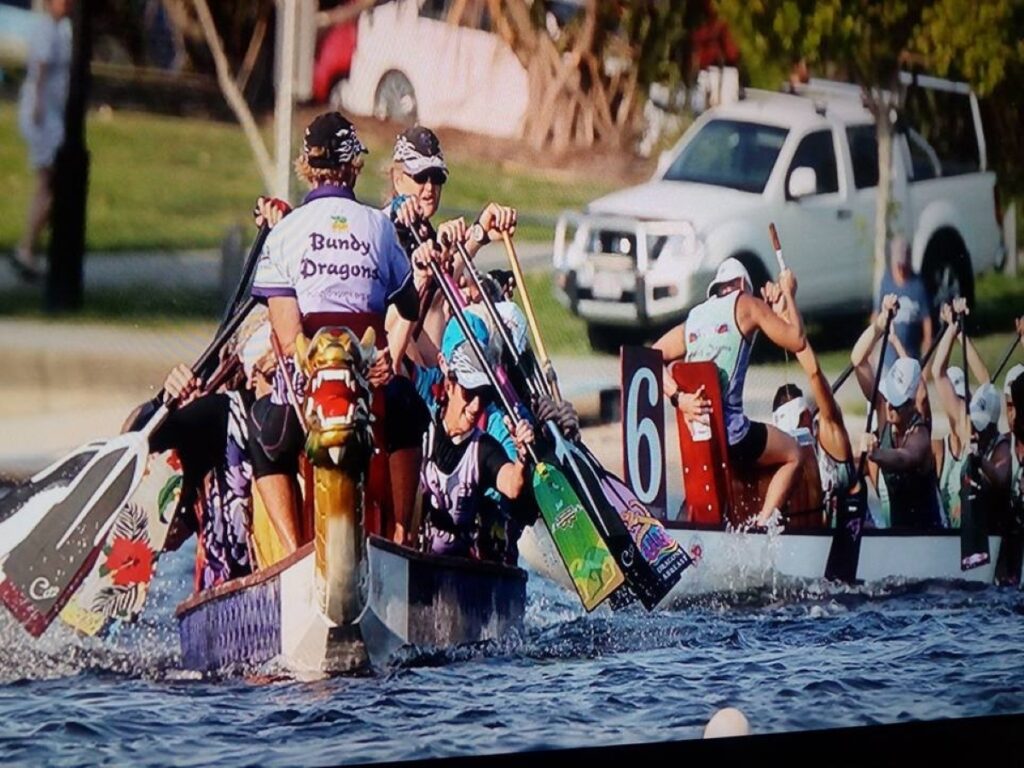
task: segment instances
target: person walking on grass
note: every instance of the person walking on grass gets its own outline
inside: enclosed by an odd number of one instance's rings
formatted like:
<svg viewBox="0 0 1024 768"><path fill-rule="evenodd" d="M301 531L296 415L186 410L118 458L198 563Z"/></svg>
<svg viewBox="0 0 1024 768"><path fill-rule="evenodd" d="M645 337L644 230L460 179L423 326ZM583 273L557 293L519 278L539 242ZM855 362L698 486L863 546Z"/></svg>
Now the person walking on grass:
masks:
<svg viewBox="0 0 1024 768"><path fill-rule="evenodd" d="M11 258L14 268L23 279L34 283L42 275L34 252L49 218L52 202L54 165L57 153L64 141L65 127L65 108L67 99L72 51L72 30L69 18L72 0L48 0L44 4L45 11L29 42L26 78L21 89L18 108L19 131L28 145L30 166L34 172L33 193L28 207L25 231Z"/></svg>
<svg viewBox="0 0 1024 768"><path fill-rule="evenodd" d="M933 337L933 326L931 312L931 298L922 277L913 271L909 244L903 236L897 235L890 240L890 269L884 274L872 317L873 321L879 313L883 297L894 293L897 297L899 309L892 323L894 334L906 352L906 356L920 360L923 350L930 348ZM900 355L891 343L887 346L883 367L883 376Z"/></svg>

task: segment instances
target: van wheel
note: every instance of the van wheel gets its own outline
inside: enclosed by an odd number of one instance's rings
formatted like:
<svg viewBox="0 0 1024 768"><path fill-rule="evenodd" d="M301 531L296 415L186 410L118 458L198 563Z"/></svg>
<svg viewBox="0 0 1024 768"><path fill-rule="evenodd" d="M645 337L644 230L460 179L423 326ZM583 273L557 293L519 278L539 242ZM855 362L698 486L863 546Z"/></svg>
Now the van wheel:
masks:
<svg viewBox="0 0 1024 768"><path fill-rule="evenodd" d="M382 120L386 119L409 125L414 124L417 119L418 105L412 84L402 72L395 70L390 70L384 74L377 87L374 102L374 116Z"/></svg>
<svg viewBox="0 0 1024 768"><path fill-rule="evenodd" d="M327 103L332 109L340 111L342 108L342 102L341 95L345 78L339 76L332 84L328 93L327 99Z"/></svg>
<svg viewBox="0 0 1024 768"><path fill-rule="evenodd" d="M931 298L931 314L934 322L938 319L941 306L956 297L964 297L971 307L974 303L974 283L969 257L959 237L952 233L942 233L933 238L926 250L922 265L921 275Z"/></svg>
<svg viewBox="0 0 1024 768"><path fill-rule="evenodd" d="M593 352L618 355L620 347L624 342L622 330L613 326L594 324L587 324L587 337Z"/></svg>

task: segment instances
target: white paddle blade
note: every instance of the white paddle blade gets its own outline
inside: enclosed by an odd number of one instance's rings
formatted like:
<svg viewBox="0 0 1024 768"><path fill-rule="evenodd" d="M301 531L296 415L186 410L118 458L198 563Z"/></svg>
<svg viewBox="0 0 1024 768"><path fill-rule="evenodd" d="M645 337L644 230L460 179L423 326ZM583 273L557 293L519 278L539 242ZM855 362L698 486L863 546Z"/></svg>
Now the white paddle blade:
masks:
<svg viewBox="0 0 1024 768"><path fill-rule="evenodd" d="M56 502L44 509L35 524L11 550L3 564L4 581L0 585L0 599L23 625L36 637L43 632L77 588L93 563L119 511L140 484L148 455L148 441L141 433L127 433L107 442L78 475Z"/></svg>

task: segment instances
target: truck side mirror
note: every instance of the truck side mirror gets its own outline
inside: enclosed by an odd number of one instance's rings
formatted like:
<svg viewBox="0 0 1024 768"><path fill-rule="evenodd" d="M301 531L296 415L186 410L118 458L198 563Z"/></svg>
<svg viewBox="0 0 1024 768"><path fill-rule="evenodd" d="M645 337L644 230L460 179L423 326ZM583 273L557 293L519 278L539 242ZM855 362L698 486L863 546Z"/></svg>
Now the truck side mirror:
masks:
<svg viewBox="0 0 1024 768"><path fill-rule="evenodd" d="M788 180L787 193L788 198L793 199L799 199L806 196L816 194L817 190L817 185L816 174L813 168L802 166L793 170Z"/></svg>

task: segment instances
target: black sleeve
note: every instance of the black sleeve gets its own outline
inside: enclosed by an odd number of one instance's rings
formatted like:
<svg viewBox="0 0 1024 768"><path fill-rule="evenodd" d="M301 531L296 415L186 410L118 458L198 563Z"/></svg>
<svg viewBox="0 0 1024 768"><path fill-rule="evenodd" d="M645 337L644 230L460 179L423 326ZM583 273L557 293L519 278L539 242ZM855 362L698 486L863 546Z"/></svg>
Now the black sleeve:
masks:
<svg viewBox="0 0 1024 768"><path fill-rule="evenodd" d="M156 429L150 439L150 447L153 452L161 452L171 449L176 449L182 462L184 472L190 476L200 477L223 460L226 440L229 408L229 396L222 394L213 394L200 397L187 405L172 411L160 427Z"/></svg>
<svg viewBox="0 0 1024 768"><path fill-rule="evenodd" d="M502 467L506 464L511 463L505 450L495 438L489 434L484 434L480 440L478 448L479 452L478 456L480 471L480 488L495 488L498 475Z"/></svg>
<svg viewBox="0 0 1024 768"><path fill-rule="evenodd" d="M414 321L418 320L420 307L419 296L413 281L412 276L394 297L392 301L402 318L409 321Z"/></svg>

